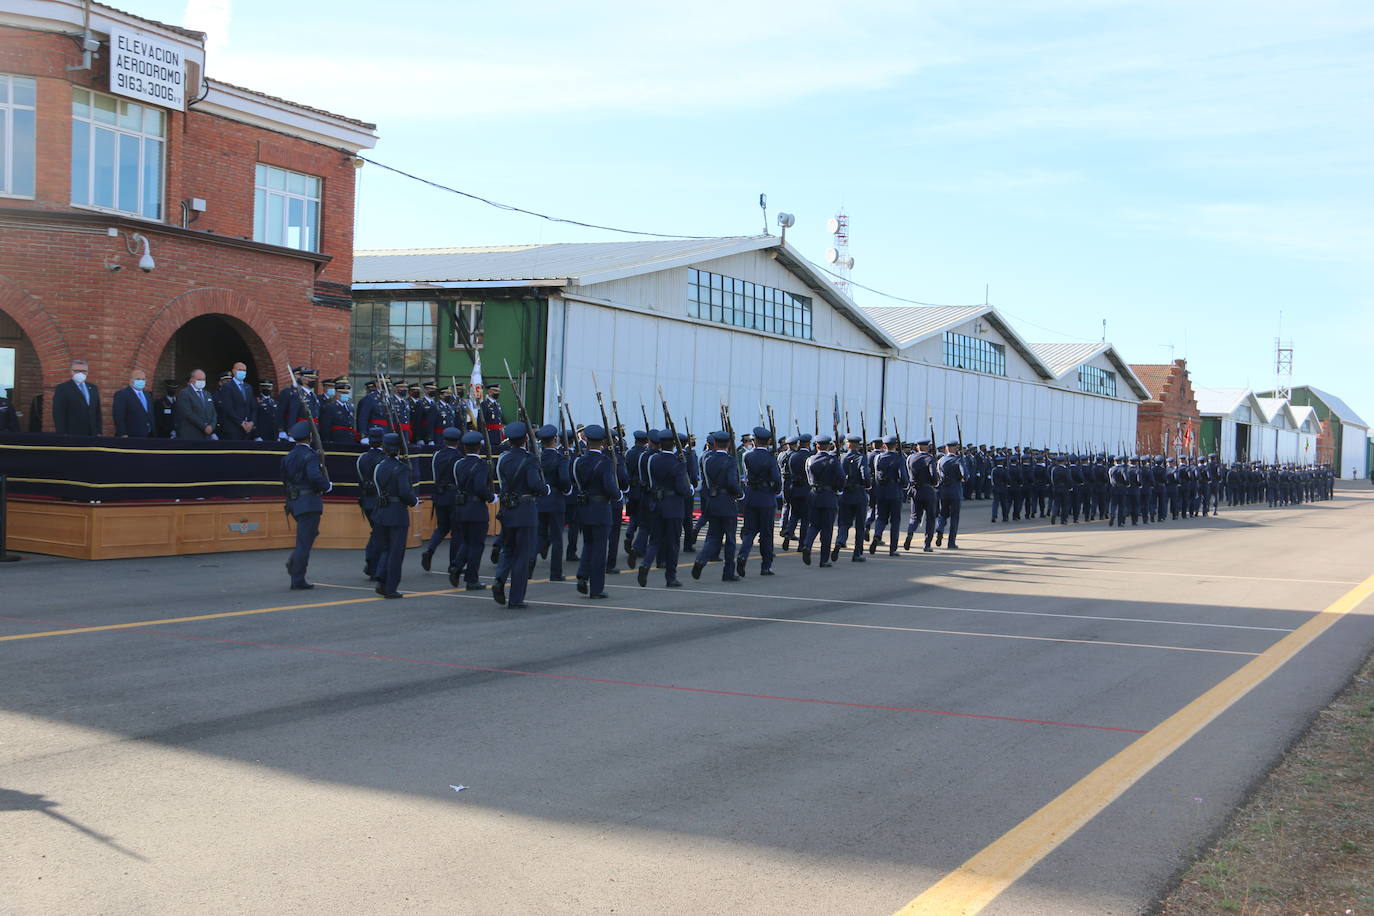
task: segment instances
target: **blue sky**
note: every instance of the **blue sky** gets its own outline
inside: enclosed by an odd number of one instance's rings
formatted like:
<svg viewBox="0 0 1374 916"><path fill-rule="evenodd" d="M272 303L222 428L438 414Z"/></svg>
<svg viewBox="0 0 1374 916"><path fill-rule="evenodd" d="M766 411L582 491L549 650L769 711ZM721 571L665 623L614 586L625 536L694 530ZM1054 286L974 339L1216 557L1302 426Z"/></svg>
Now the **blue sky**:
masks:
<svg viewBox="0 0 1374 916"><path fill-rule="evenodd" d="M1196 385L1270 387L1276 334L1295 341L1295 382L1327 388L1374 422L1368 342L1374 338L1374 125L1374 7L1366 2L1116 2L1112 0L1025 0L1016 4L885 0L573 4L528 0L514 4L195 0L129 0L130 11L210 31L209 72L226 80L377 123L381 139L372 158L487 197L580 220L667 233L734 236L762 230L757 194L798 217L788 240L817 262L831 243L824 224L842 205L849 214L857 283L935 304L993 301L1029 340L1099 339L1105 317L1108 337L1131 363L1187 356ZM365 248L622 239L494 210L368 167L362 171L356 241ZM892 304L858 289L860 304Z"/></svg>

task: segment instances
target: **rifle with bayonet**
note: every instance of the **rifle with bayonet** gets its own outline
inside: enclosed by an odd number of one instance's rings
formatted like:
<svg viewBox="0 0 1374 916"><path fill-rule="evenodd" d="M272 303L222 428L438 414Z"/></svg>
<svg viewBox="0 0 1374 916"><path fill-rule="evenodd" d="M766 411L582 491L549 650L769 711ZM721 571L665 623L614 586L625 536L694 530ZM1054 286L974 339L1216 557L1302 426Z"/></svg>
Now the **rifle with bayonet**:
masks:
<svg viewBox="0 0 1374 916"><path fill-rule="evenodd" d="M316 416L304 390L297 381L295 371L290 369L291 364L288 359L287 364L292 382L292 387L296 389L296 396L300 403L301 412L309 424L311 434L310 439L312 449L316 452L320 463L321 472L327 482L329 482L325 451L319 429L318 417Z"/></svg>
<svg viewBox="0 0 1374 916"><path fill-rule="evenodd" d="M595 371L593 369L592 378L603 427L606 431L606 434L611 437L611 442L612 454L618 454L615 444L614 434L609 425L602 394Z"/></svg>
<svg viewBox="0 0 1374 916"><path fill-rule="evenodd" d="M400 422L400 418L394 401L395 395L389 379L385 374L386 365L382 364L377 371L378 388L388 416L389 431L397 433L400 437L401 449L401 455L409 465L409 443Z"/></svg>
<svg viewBox="0 0 1374 916"><path fill-rule="evenodd" d="M680 442L676 428L670 414L666 399L660 384L657 389L660 399L665 422L673 438L674 450L680 446Z"/></svg>
<svg viewBox="0 0 1374 916"><path fill-rule="evenodd" d="M517 404L517 412L519 417L525 425L532 454L538 456L541 452L540 446L532 428L532 422L526 408L522 392L523 384L516 384L516 377L512 374L508 361L503 359L508 376L511 380L513 390Z"/></svg>

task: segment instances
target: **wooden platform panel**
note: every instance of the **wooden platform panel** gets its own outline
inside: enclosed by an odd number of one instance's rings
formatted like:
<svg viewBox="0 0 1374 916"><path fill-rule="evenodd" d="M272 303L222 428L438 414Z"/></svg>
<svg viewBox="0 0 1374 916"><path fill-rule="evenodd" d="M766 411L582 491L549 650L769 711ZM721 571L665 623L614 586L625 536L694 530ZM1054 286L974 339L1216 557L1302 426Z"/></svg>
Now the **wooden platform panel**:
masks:
<svg viewBox="0 0 1374 916"><path fill-rule="evenodd" d="M230 551L289 548L295 544L295 523L284 514L280 500L201 501L87 504L10 497L7 506L8 550L85 559L107 559L216 553ZM369 526L360 509L352 502L326 502L316 548L363 549L369 536ZM409 546L418 546L435 528L428 503L412 508ZM490 530L498 529L493 514Z"/></svg>

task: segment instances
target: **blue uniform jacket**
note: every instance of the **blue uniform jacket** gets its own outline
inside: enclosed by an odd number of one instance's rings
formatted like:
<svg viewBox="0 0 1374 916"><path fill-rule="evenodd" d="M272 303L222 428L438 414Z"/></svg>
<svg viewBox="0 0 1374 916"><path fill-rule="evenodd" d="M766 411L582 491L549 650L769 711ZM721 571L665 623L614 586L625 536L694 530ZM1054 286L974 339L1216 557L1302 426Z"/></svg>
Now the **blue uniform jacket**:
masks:
<svg viewBox="0 0 1374 916"><path fill-rule="evenodd" d="M450 474L454 487L454 518L461 522L487 521L488 516L487 505L494 497L488 464L484 458L476 454L465 454L453 463Z"/></svg>
<svg viewBox="0 0 1374 916"><path fill-rule="evenodd" d="M550 495L550 489L542 477L539 461L524 448L512 447L501 454L497 460L497 474L501 489L501 519L504 527L531 527L537 524L538 519L537 498Z"/></svg>
<svg viewBox="0 0 1374 916"><path fill-rule="evenodd" d="M726 451L710 451L702 460L701 500L703 514L734 517L738 513L737 500L744 495L735 459Z"/></svg>
<svg viewBox="0 0 1374 916"><path fill-rule="evenodd" d="M287 489L287 509L294 516L323 510L322 495L333 488L322 472L319 457L311 446L299 441L282 459L282 477Z"/></svg>
<svg viewBox="0 0 1374 916"><path fill-rule="evenodd" d="M417 505L419 501L413 489L410 479L410 469L407 463L394 456L386 456L374 469L373 478L377 493L377 507L372 511L371 519L374 524L385 526L409 526L408 508Z"/></svg>
<svg viewBox="0 0 1374 916"><path fill-rule="evenodd" d="M765 448L757 448L744 455L744 504L750 508L769 509L774 508L776 497L782 492L783 482L778 462L774 454Z"/></svg>
<svg viewBox="0 0 1374 916"><path fill-rule="evenodd" d="M612 521L612 504L620 498L620 482L616 473L615 460L602 451L590 450L572 460L571 471L576 499L577 521L584 525L611 526Z"/></svg>
<svg viewBox="0 0 1374 916"><path fill-rule="evenodd" d="M434 482L433 503L434 507L449 507L454 505L455 489L452 478L452 467L463 454L458 448L444 446L435 451L431 459L431 478Z"/></svg>
<svg viewBox="0 0 1374 916"><path fill-rule="evenodd" d="M926 452L916 452L907 458L907 472L910 484L919 496L929 497L934 495L934 489L937 484L937 477L935 457L931 454Z"/></svg>
<svg viewBox="0 0 1374 916"><path fill-rule="evenodd" d="M939 459L936 467L938 479L937 492L941 498L952 498L961 496L961 487L964 480L964 466L957 455L946 454Z"/></svg>
<svg viewBox="0 0 1374 916"><path fill-rule="evenodd" d="M660 451L649 455L645 463L645 483L648 496L655 504L655 511L660 519L681 519L685 517L685 499L691 497L692 490L683 461L675 453Z"/></svg>
<svg viewBox="0 0 1374 916"><path fill-rule="evenodd" d="M358 458L355 465L359 487L359 504L362 509L369 514L377 505L376 493L373 473L376 467L386 455L379 445L361 454Z"/></svg>
<svg viewBox="0 0 1374 916"><path fill-rule="evenodd" d="M862 452L846 451L841 460L841 473L843 480L840 503L846 505L861 505L866 504L868 496L867 490L872 487L872 471L870 462L866 461Z"/></svg>
<svg viewBox="0 0 1374 916"><path fill-rule="evenodd" d="M548 486L550 492L537 498L537 510L544 513L564 511L569 497L572 485L569 472L569 459L562 450L555 448L544 448L539 457L541 471L545 482Z"/></svg>
<svg viewBox="0 0 1374 916"><path fill-rule="evenodd" d="M901 500L909 482L906 465L901 455L894 451L885 451L875 459L874 472L873 499L878 500Z"/></svg>
<svg viewBox="0 0 1374 916"><path fill-rule="evenodd" d="M806 469L811 492L811 505L813 509L838 509L838 491L844 485L839 462L832 451L819 450L808 459Z"/></svg>

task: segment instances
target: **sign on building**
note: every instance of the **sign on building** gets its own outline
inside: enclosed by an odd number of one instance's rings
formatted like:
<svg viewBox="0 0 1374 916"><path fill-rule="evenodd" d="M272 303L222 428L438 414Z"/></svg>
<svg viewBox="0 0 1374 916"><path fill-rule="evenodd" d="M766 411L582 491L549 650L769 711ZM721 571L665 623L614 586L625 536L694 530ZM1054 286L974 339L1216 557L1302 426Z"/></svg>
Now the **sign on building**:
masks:
<svg viewBox="0 0 1374 916"><path fill-rule="evenodd" d="M112 93L166 108L185 110L185 63L182 49L164 39L138 31L110 25L110 89Z"/></svg>

